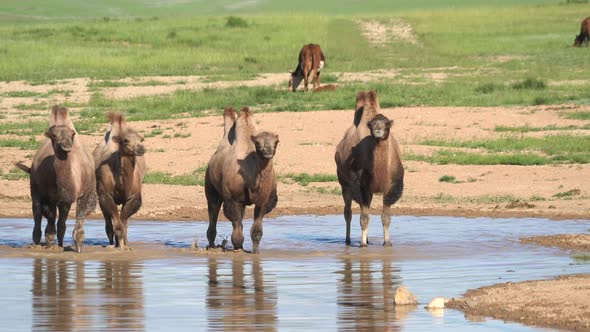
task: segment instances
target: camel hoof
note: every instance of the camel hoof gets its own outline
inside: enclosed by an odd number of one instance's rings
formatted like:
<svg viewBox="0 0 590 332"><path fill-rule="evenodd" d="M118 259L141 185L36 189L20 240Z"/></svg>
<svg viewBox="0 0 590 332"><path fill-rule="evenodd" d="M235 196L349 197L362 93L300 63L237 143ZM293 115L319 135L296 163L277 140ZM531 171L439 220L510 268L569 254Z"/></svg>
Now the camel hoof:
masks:
<svg viewBox="0 0 590 332"><path fill-rule="evenodd" d="M345 240L345 244L348 246L352 245L351 244L351 240L350 239L346 239L348 240Z"/></svg>
<svg viewBox="0 0 590 332"><path fill-rule="evenodd" d="M75 245L75 251L78 253L82 253L82 246Z"/></svg>
<svg viewBox="0 0 590 332"><path fill-rule="evenodd" d="M383 246L390 247L392 247L392 242L390 241L384 241Z"/></svg>
<svg viewBox="0 0 590 332"><path fill-rule="evenodd" d="M366 244L361 243L360 247L363 248L365 248L369 246L365 243Z"/></svg>

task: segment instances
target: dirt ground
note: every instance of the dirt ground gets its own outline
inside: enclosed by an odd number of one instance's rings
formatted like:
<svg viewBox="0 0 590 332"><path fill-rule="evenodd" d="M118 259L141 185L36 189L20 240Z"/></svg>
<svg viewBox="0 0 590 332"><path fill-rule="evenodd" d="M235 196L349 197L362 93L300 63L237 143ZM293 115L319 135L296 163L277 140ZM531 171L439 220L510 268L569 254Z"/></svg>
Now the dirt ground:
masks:
<svg viewBox="0 0 590 332"><path fill-rule="evenodd" d="M530 107L406 107L383 109L385 115L395 120L393 132L400 142L405 170L405 189L403 197L393 208L394 215L442 215L472 217L543 217L555 219L590 219L590 165L512 166L492 166L433 165L423 162L404 160L404 155L427 155L439 149L419 144L426 139L459 140L500 138L507 134L493 131L496 126L582 126L587 122L564 119L563 113L590 110L588 106L559 105ZM350 110L338 111L267 113L256 114L257 128L278 133L280 142L274 161L279 176L279 203L271 215L341 214L343 206L337 182L314 183L304 186L284 178L287 173L335 174L334 154L336 145L353 120L354 95L350 97ZM586 300L590 297L590 276L571 276L553 280L502 284L467 292L465 299L450 302L452 306L463 310L470 315L482 315L534 325L590 331L590 309ZM146 134L158 129L162 131L158 136L146 138L148 172L160 171L175 175L188 174L206 166L222 135L222 116L200 118L134 122L130 125ZM146 183L143 187L144 204L134 218L150 220L207 220L206 202L202 186L180 186ZM18 104L43 102L60 103L65 102L86 103L92 93L88 87L89 79L69 79L50 85L31 85L25 82L0 83L0 94L15 91L31 91L46 93L56 89L71 91L66 95L56 94L48 98L0 98L1 123L47 118L48 111L20 110ZM280 74L265 74L252 81L207 83L202 77L150 77L122 80L132 84L150 81L162 81L161 86L132 86L102 89L109 98L123 98L172 92L178 89L196 89L245 85L273 85L286 83L287 78ZM170 249L155 247L149 244L137 244L135 249L122 255L115 250L88 247L84 257L68 251L55 255L43 248L0 248L1 256L58 256L64 259L145 259L172 255ZM0 217L16 217L31 218L31 205L28 180L7 180L3 176L0 180ZM556 237L535 237L522 239L523 242L557 246L567 249L589 250L589 235L561 235ZM20 160L30 164L33 152L13 148L1 147L0 169L4 175L14 168L13 163ZM395 78L396 71L378 71L369 73L339 73L339 82ZM542 131L518 134L524 136L541 136L555 134L587 134L582 130ZM101 138L102 132L79 136L89 149L93 149ZM457 183L439 182L443 175L456 176ZM374 200L372 213L379 214L380 200L378 195ZM195 254L189 249L175 249L173 255ZM574 195L563 197L555 194L572 191ZM102 218L97 209L91 218ZM425 75L435 82L443 78ZM253 212L249 209L246 216L250 219ZM14 138L1 134L0 138Z"/></svg>
<svg viewBox="0 0 590 332"><path fill-rule="evenodd" d="M557 234L559 235L542 236L538 236L524 237L520 239L522 243L529 243L536 244L544 246L553 247L558 247L567 250L579 251L584 252L590 252L590 234Z"/></svg>
<svg viewBox="0 0 590 332"><path fill-rule="evenodd" d="M394 133L401 145L403 162L406 170L404 196L394 207L394 215L435 215L505 217L544 217L556 219L590 219L590 165L511 166L507 165L435 165L424 162L404 160L404 155L427 155L440 148L420 145L421 141L428 139L459 140L500 138L507 134L493 131L496 126L520 126L528 124L534 127L584 125L583 121L565 119L559 114L590 109L590 107L563 105L552 107L481 108L477 107L406 107L383 109L383 113L395 120ZM354 96L351 96L351 110L337 111L262 113L256 115L258 128L278 133L280 142L274 162L279 176L291 173L316 173L335 174L334 154L336 145L351 122ZM187 174L206 166L222 135L222 119L220 115L200 118L134 122L130 125L146 134L155 129L163 131L159 136L146 138L148 172L159 171L176 175ZM144 184L144 205L135 218L158 220L206 220L206 204L202 186L178 186L158 184ZM338 182L311 183L305 187L283 177L279 184L279 205L272 215L291 214L341 214L342 208ZM1 217L31 217L29 180L8 180L1 178L0 186ZM0 169L5 174L14 168L13 163L17 161L31 162L33 152L13 148L1 147ZM29 111L18 110L6 100L15 98L2 98L2 106L8 116L0 122L26 119ZM94 136L80 135L83 142L89 149L94 149L102 134L97 132ZM443 175L456 176L457 183L439 182ZM522 136L538 136L555 134L555 132L529 132ZM558 197L554 195L572 190L577 194L569 197ZM584 130L567 130L556 133L585 134ZM380 198L376 196L373 205L376 210L381 206ZM39 116L45 118L48 111L43 111ZM0 135L0 139L12 136Z"/></svg>
<svg viewBox="0 0 590 332"><path fill-rule="evenodd" d="M468 319L477 320L484 316L542 327L547 327L577 331L590 331L590 285L590 275L575 275L559 277L551 280L530 281L518 283L506 283L467 291L463 299L453 299L446 306L464 311Z"/></svg>

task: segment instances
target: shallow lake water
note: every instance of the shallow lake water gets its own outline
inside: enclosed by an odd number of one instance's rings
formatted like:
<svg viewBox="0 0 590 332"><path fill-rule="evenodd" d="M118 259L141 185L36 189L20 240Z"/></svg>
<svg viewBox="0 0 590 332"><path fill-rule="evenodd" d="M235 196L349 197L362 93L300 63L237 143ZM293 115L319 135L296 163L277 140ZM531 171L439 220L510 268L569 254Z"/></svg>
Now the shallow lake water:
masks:
<svg viewBox="0 0 590 332"><path fill-rule="evenodd" d="M590 273L590 264L575 262L566 251L519 243L519 236L587 232L589 221L553 221L542 219L508 219L394 216L391 229L393 248L382 248L382 232L379 216L372 216L368 248L359 248L360 230L357 215L353 220L353 246L344 246L344 222L341 216L286 216L265 221L260 255L226 253L210 254L188 250L195 241L202 247L206 245L207 222L132 222L129 227L129 244L151 243L171 252L168 256L150 259L121 259L116 251L107 259L85 259L63 259L64 253L30 253L26 247L31 241L32 219L0 219L0 245L11 246L1 253L16 251L25 255L0 255L3 280L0 284L0 330L14 331L29 330L146 330L329 331L337 330L438 331L538 331L542 329L477 317L465 317L462 312L446 309L431 313L422 307L434 297L458 297L468 289L503 282L547 278L563 274ZM86 221L86 246L114 251L100 246L107 244L103 222ZM394 288L403 284L419 298L420 306L400 309L393 306ZM231 223L219 222L218 242L231 234ZM73 222L69 221L65 242L70 245ZM251 223L245 222L244 231L248 236ZM251 249L251 242L246 235L245 249ZM175 254L185 247L184 254Z"/></svg>

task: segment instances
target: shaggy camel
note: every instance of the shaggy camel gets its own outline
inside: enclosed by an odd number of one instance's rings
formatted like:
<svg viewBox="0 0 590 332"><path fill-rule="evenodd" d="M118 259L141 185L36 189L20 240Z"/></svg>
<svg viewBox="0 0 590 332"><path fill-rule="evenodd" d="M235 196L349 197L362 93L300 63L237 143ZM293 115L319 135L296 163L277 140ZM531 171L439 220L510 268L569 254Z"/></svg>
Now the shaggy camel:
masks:
<svg viewBox="0 0 590 332"><path fill-rule="evenodd" d="M16 164L19 168L30 174L30 185L32 201L32 210L35 224L32 237L34 244L39 245L41 238L41 224L43 216L47 219L45 234L47 245L51 246L56 233L55 219L59 210L57 229L58 246L63 247L63 240L66 229L66 222L72 203L76 201L76 222L73 232L76 252L81 252L84 240L84 217L95 210L96 202L96 183L93 160L88 152L76 137L77 133L66 109L55 105L51 111L48 130L45 134L49 139L44 142L34 157L31 168L21 163Z"/></svg>
<svg viewBox="0 0 590 332"><path fill-rule="evenodd" d="M291 76L288 87L290 89L295 92L302 80L304 80L304 90L308 92L308 83L311 81L315 90L320 87L320 75L325 63L325 57L319 45L315 44L307 44L302 47L299 54L297 67L294 71L290 72Z"/></svg>
<svg viewBox="0 0 590 332"><path fill-rule="evenodd" d="M379 105L375 92L360 92L357 96L357 103L353 124L345 133L344 137L338 145L335 156L338 178L342 188L342 194L344 202L344 215L346 223L346 244L350 245L350 228L352 216L352 199L361 206L360 222L362 231L361 242L362 247L367 246L368 240L369 210L373 194L378 193L383 194L382 222L384 238L383 246L391 246L389 231L391 216L390 207L402 196L404 171L400 158L399 145L389 130L393 122L379 113Z"/></svg>
<svg viewBox="0 0 590 332"><path fill-rule="evenodd" d="M99 144L93 153L96 169L97 189L99 204L105 220L105 228L110 244L124 249L128 244L127 231L129 218L138 211L142 204L141 186L143 182L145 171L144 147L141 143L145 140L134 130L128 127L122 114L118 113L108 113L110 124L104 138ZM123 205L119 214L117 205Z"/></svg>
<svg viewBox="0 0 590 332"><path fill-rule="evenodd" d="M242 221L246 205L255 205L254 214L254 222L250 231L253 244L253 253L259 253L259 246L263 233L262 222L263 216L271 211L277 205L277 186L275 172L273 166L273 160L279 140L277 135L267 132L257 133L252 114L247 107L243 108L236 120L236 111L231 107L224 110L224 135L218 148L212 157L207 167L205 179L205 192L208 204L209 224L207 235L210 247L215 247L216 229L219 211L222 205L224 214L232 223L233 229L231 238L234 249L243 249L244 238Z"/></svg>
<svg viewBox="0 0 590 332"><path fill-rule="evenodd" d="M587 48L590 38L590 17L586 17L581 23L580 34L575 37L575 39L573 47L578 47L582 45L584 43Z"/></svg>

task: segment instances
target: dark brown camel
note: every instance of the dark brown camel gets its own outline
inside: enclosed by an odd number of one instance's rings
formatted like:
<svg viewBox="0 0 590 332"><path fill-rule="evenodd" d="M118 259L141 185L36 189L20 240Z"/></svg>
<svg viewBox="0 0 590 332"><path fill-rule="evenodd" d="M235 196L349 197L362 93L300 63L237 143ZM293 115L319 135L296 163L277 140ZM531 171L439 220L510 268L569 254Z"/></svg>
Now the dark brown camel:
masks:
<svg viewBox="0 0 590 332"><path fill-rule="evenodd" d="M144 147L142 143L144 139L134 130L128 127L122 114L118 113L108 113L110 125L105 135L105 139L101 141L93 153L96 167L97 191L101 210L105 219L105 228L110 244L124 249L128 244L127 232L128 226L128 219L138 211L142 204L142 194L141 189L145 173ZM121 212L118 211L118 205L122 205Z"/></svg>
<svg viewBox="0 0 590 332"><path fill-rule="evenodd" d="M232 222L233 230L231 238L234 249L243 249L244 238L242 220L244 216L245 206L254 204L254 222L250 231L253 244L253 253L259 253L259 246L263 233L262 220L264 215L272 210L276 205L277 201L276 178L273 166L273 160L279 140L277 135L267 132L257 133L252 114L248 108L243 108L237 119L233 108L227 108L224 113L224 136L217 150L212 157L207 167L205 181L205 192L208 204L209 224L207 234L210 247L214 247L217 233L216 228L219 211L223 203L224 215Z"/></svg>
<svg viewBox="0 0 590 332"><path fill-rule="evenodd" d="M590 17L586 17L581 23L580 34L575 37L575 39L573 47L578 47L582 45L584 43L587 48L590 38Z"/></svg>
<svg viewBox="0 0 590 332"><path fill-rule="evenodd" d="M49 122L50 126L45 135L48 139L35 154L31 168L21 163L16 164L19 168L30 174L30 185L32 201L32 210L35 224L33 232L33 242L38 245L41 239L41 224L43 216L47 219L45 234L47 245L51 246L56 233L55 219L59 210L57 229L58 246L63 247L63 240L66 229L66 222L72 203L76 202L76 222L73 232L76 252L81 252L84 240L84 217L95 210L96 202L96 182L92 157L76 137L77 132L74 128L67 109L55 105L51 111Z"/></svg>
<svg viewBox="0 0 590 332"><path fill-rule="evenodd" d="M298 58L298 64L295 70L291 72L288 88L295 92L302 80L304 81L304 90L308 92L308 85L311 80L314 89L318 89L320 85L320 79L321 71L325 64L325 57L319 45L317 44L307 44L301 48Z"/></svg>
<svg viewBox="0 0 590 332"><path fill-rule="evenodd" d="M357 96L357 103L353 125L345 132L345 136L338 145L335 157L339 181L341 185L344 204L344 215L346 223L346 243L350 245L350 227L352 216L351 204L353 200L361 206L360 222L362 231L361 246L366 246L368 242L369 209L374 193L383 193L383 202L382 221L384 238L383 246L391 246L389 231L391 216L390 207L401 197L403 190L403 178L404 172L400 157L399 145L389 130L393 122L379 113L379 106L376 93L371 91L369 92L360 92Z"/></svg>

